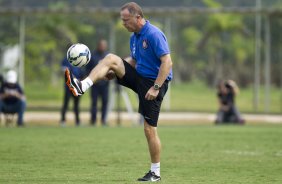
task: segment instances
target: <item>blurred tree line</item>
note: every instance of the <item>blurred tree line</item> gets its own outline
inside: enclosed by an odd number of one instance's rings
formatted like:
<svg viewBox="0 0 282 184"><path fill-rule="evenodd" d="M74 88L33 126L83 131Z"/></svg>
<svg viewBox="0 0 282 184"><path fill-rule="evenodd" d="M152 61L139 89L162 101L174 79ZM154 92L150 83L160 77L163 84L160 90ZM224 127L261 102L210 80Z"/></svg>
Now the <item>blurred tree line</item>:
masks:
<svg viewBox="0 0 282 184"><path fill-rule="evenodd" d="M137 3L144 7L180 7L184 6L197 7L207 7L206 3L201 0L179 0L175 1L169 0L133 0ZM62 0L59 2L64 2L70 6L74 6L85 7L91 6L110 7L119 7L123 4L130 1L126 0L72 0ZM57 3L59 0L46 0L42 1L34 0L0 0L0 5L6 7L20 7L24 6L33 7L37 7L48 6L53 3ZM215 0L219 3L226 7L234 7L238 6L243 7L251 7L255 6L256 0ZM262 1L262 6L265 7L271 7L271 6L275 7L280 0L269 0L265 1Z"/></svg>
<svg viewBox="0 0 282 184"><path fill-rule="evenodd" d="M153 15L147 14L146 18L165 31L167 19L169 18L171 31L170 44L174 65L174 70L175 82L198 80L203 81L210 86L214 86L218 80L230 78L236 80L242 86L247 86L253 83L255 42L255 15L223 14L203 14L194 15L190 14L176 15ZM111 36L114 30L115 45L112 46L113 51L122 57L129 56L129 38L130 34L123 28L118 14L95 14L86 15L76 15L66 14L26 16L25 77L26 81L33 82L45 80L51 84L56 84L58 76L62 75L60 68L60 62L66 53L68 44L78 42L85 43L92 51L94 48L98 39L102 37L106 39L111 43L113 41ZM76 1L72 0L66 1L43 1L29 0L23 1L9 0L0 0L0 5L17 7L24 6L47 6L51 9L59 9L74 6L111 6L118 7L128 1L112 1L108 0L94 1ZM281 61L282 57L280 53L282 45L282 17L271 17L271 33L272 49L271 56L272 60L271 67L272 71L271 76L273 85L280 86L282 66ZM254 6L255 1L244 1L246 0L231 1L223 0L219 1L211 0L195 1L191 0L175 1L164 0L160 1L141 0L143 1L135 1L146 6L155 6L161 2L162 6L202 6L207 7L240 6ZM19 17L13 16L0 16L0 48L4 48L18 43L19 27ZM263 3L270 6L281 6L282 4L278 1L272 0ZM261 38L262 45L264 45L263 37Z"/></svg>

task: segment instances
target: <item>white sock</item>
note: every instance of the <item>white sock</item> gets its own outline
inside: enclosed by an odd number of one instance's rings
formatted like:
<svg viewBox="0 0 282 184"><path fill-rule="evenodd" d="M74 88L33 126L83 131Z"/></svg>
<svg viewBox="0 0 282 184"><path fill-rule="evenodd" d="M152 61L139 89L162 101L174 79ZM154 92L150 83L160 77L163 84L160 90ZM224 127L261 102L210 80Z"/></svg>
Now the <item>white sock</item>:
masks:
<svg viewBox="0 0 282 184"><path fill-rule="evenodd" d="M154 175L160 176L160 162L156 163L151 163L151 172L154 172L156 174Z"/></svg>
<svg viewBox="0 0 282 184"><path fill-rule="evenodd" d="M88 77L86 78L85 79L81 81L82 89L83 93L84 92L93 85L93 81Z"/></svg>

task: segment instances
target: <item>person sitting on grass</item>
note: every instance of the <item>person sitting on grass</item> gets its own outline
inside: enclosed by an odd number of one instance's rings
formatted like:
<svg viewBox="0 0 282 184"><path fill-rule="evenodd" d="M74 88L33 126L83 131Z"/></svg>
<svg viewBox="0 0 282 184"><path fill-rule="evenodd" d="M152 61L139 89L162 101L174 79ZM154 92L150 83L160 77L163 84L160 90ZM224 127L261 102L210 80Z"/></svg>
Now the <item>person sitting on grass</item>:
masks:
<svg viewBox="0 0 282 184"><path fill-rule="evenodd" d="M235 104L235 98L238 93L239 93L239 89L236 83L232 80L228 80L224 82L220 82L218 86L218 94L217 94L219 101L220 108L219 109L215 123L217 124L224 123L238 123L242 124L245 122L244 121L241 117L240 113L237 108Z"/></svg>
<svg viewBox="0 0 282 184"><path fill-rule="evenodd" d="M17 82L17 74L15 71L11 70L7 72L6 81L4 81L0 89L0 112L9 113L17 113L18 115L17 125L19 126L23 126L23 117L26 106L26 102L24 93L22 89L18 83Z"/></svg>

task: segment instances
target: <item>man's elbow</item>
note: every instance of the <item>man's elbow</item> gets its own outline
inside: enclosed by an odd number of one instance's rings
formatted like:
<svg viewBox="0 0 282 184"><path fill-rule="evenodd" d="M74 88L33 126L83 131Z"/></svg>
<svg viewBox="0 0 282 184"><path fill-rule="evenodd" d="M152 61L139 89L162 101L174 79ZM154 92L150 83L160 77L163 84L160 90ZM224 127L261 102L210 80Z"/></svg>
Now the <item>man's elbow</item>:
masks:
<svg viewBox="0 0 282 184"><path fill-rule="evenodd" d="M173 65L173 63L170 59L167 63L169 69L171 69Z"/></svg>
<svg viewBox="0 0 282 184"><path fill-rule="evenodd" d="M173 65L173 63L170 59L170 64L169 62L171 69Z"/></svg>

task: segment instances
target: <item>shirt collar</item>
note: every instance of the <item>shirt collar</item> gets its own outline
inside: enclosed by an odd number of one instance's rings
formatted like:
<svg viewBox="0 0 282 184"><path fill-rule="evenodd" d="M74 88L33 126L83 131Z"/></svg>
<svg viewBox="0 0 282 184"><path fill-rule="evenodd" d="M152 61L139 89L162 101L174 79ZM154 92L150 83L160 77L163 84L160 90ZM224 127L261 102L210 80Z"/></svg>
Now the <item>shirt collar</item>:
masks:
<svg viewBox="0 0 282 184"><path fill-rule="evenodd" d="M140 32L134 34L136 35L140 35L145 34L148 29L150 23L149 20L146 20L145 24L144 25L141 29Z"/></svg>

